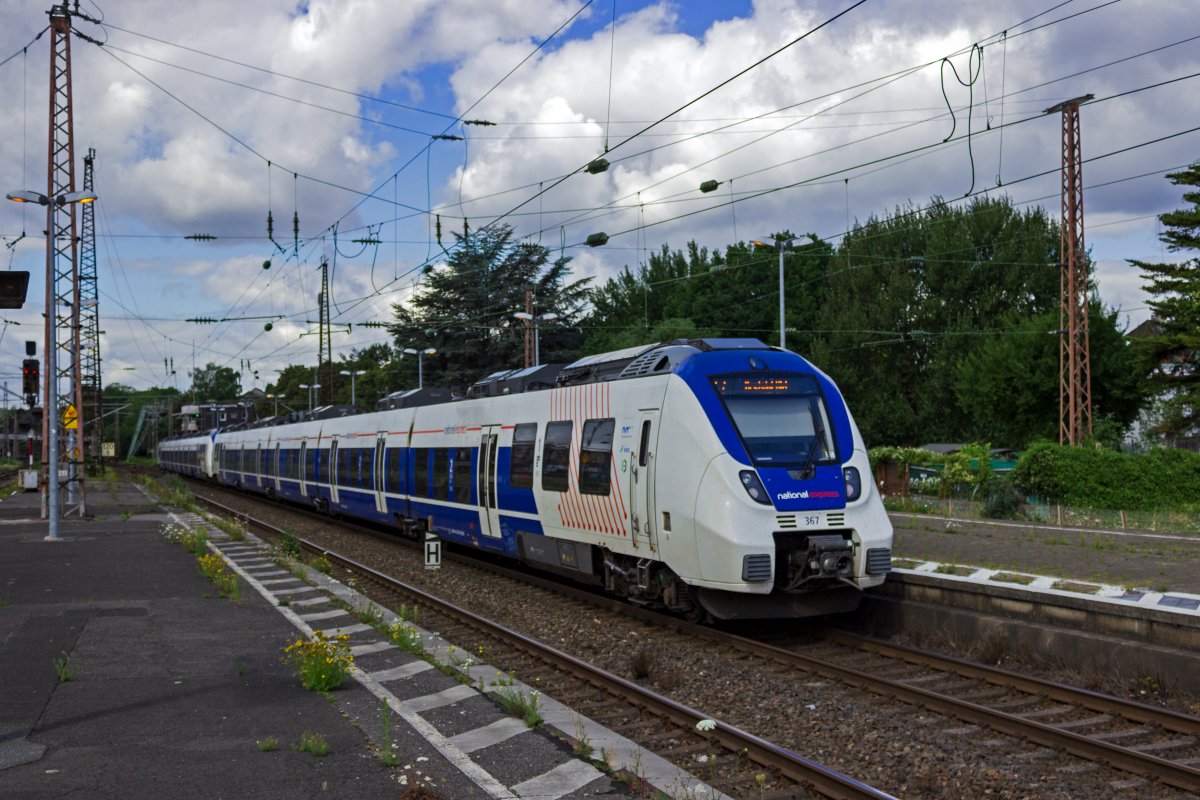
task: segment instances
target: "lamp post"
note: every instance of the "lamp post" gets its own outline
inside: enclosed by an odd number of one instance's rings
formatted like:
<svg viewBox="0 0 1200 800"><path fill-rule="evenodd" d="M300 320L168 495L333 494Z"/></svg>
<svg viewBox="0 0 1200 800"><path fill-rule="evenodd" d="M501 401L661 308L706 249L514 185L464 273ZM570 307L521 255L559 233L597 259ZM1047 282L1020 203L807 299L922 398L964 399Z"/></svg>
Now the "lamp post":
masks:
<svg viewBox="0 0 1200 800"><path fill-rule="evenodd" d="M552 321L560 318L560 315L556 313L548 313L539 315L535 315L525 312L518 312L514 314L515 318L527 321L532 321L534 325L534 366L540 366L539 327L540 321Z"/></svg>
<svg viewBox="0 0 1200 800"><path fill-rule="evenodd" d="M786 350L785 335L785 308L784 275L784 250L792 249L792 245L799 237L789 237L785 238L773 238L770 242L756 241L751 243L760 247L775 247L779 254L779 314L780 348Z"/></svg>
<svg viewBox="0 0 1200 800"><path fill-rule="evenodd" d="M274 412L273 416L277 417L278 415L279 398L277 394L267 394L263 396L267 399L270 399L274 401Z"/></svg>
<svg viewBox="0 0 1200 800"><path fill-rule="evenodd" d="M321 384L316 383L314 384L300 384L299 388L308 390L308 397L309 411L313 411L313 405L314 401L313 399L314 391L321 389Z"/></svg>
<svg viewBox="0 0 1200 800"><path fill-rule="evenodd" d="M436 354L436 349L432 348L419 349L409 348L405 348L402 353L410 354L414 354L418 356L418 389L423 388L423 356Z"/></svg>
<svg viewBox="0 0 1200 800"><path fill-rule="evenodd" d="M342 375L347 375L351 377L351 385L352 389L351 396L351 406L356 405L355 380L357 375L365 374L366 370L342 370L338 373Z"/></svg>
<svg viewBox="0 0 1200 800"><path fill-rule="evenodd" d="M47 299L46 339L45 344L46 374L46 387L43 414L52 416L47 417L47 506L48 532L45 541L60 541L59 527L58 424L58 413L57 360L58 350L55 299L56 295L55 284L53 229L53 214L55 207L62 208L68 204L89 203L98 199L94 193L80 191L64 193L51 198L39 193L30 191L18 191L6 195L7 199L17 202L38 204L47 207L46 243Z"/></svg>

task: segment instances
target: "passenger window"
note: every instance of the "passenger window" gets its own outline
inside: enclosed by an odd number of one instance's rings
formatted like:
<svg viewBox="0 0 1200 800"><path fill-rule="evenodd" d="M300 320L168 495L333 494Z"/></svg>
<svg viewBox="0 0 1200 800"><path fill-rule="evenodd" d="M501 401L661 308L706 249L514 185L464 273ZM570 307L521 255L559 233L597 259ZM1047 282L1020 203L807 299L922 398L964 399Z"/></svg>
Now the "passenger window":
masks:
<svg viewBox="0 0 1200 800"><path fill-rule="evenodd" d="M330 456L331 452L329 448L324 448L319 451L320 467L320 482L328 484L330 481Z"/></svg>
<svg viewBox="0 0 1200 800"><path fill-rule="evenodd" d="M605 495L610 494L610 470L615 419L586 420L582 430L579 475L580 492L584 494Z"/></svg>
<svg viewBox="0 0 1200 800"><path fill-rule="evenodd" d="M401 448L389 448L386 455L387 461L386 473L387 475L385 491L392 493L401 493L402 479L402 473L401 469L403 452Z"/></svg>
<svg viewBox="0 0 1200 800"><path fill-rule="evenodd" d="M569 459L573 425L572 421L549 422L546 429L543 451L542 486L545 490L564 492L569 488Z"/></svg>
<svg viewBox="0 0 1200 800"><path fill-rule="evenodd" d="M511 450L510 473L510 485L515 488L532 488L537 427L537 423L517 424L513 436L513 444Z"/></svg>
<svg viewBox="0 0 1200 800"><path fill-rule="evenodd" d="M416 448L414 451L414 484L413 495L421 497L430 497L429 484L429 448Z"/></svg>
<svg viewBox="0 0 1200 800"><path fill-rule="evenodd" d="M449 456L450 450L446 448L435 448L433 459L433 497L437 499L449 500Z"/></svg>
<svg viewBox="0 0 1200 800"><path fill-rule="evenodd" d="M471 486L473 478L473 473L471 467L471 460L472 448L466 447L461 447L454 450L453 484L453 493L455 502L466 504L471 503Z"/></svg>
<svg viewBox="0 0 1200 800"><path fill-rule="evenodd" d="M644 468L648 463L648 452L651 429L651 420L644 420L642 427L639 448L638 461L638 465Z"/></svg>

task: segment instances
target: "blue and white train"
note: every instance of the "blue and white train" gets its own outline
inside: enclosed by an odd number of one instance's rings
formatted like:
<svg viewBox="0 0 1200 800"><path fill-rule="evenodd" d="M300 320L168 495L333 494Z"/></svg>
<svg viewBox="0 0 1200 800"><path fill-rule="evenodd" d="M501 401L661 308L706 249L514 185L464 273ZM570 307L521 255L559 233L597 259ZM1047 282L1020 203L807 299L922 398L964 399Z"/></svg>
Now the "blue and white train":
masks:
<svg viewBox="0 0 1200 800"><path fill-rule="evenodd" d="M446 541L488 551L601 586L613 594L695 618L791 618L850 611L858 605L863 590L882 583L891 566L892 528L872 479L862 438L834 382L801 357L751 339L710 339L664 343L585 358L565 367L542 367L492 375L458 400L428 389L390 396L376 411L294 421L275 418L253 426L164 441L157 452L161 467L317 508L328 513L380 522L413 537L431 531Z"/></svg>

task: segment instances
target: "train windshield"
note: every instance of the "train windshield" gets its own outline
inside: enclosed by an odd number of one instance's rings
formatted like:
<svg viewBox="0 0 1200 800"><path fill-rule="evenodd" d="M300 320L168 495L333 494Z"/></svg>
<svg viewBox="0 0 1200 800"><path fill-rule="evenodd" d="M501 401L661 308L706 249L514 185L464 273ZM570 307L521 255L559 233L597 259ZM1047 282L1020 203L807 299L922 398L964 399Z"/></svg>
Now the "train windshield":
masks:
<svg viewBox="0 0 1200 800"><path fill-rule="evenodd" d="M801 373L755 371L718 375L711 378L712 385L724 404L755 466L770 467L806 468L816 464L837 462L837 455L826 403L814 376Z"/></svg>

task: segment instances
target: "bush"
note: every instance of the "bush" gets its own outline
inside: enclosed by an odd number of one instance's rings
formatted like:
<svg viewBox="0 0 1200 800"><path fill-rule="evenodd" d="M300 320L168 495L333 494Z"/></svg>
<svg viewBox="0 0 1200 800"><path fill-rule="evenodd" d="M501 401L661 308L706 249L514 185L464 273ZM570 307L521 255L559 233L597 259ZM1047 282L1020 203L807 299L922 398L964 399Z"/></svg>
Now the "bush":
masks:
<svg viewBox="0 0 1200 800"><path fill-rule="evenodd" d="M995 477L988 484L984 501L983 516L995 519L1010 519L1016 517L1021 504L1023 500L1023 496L1008 477Z"/></svg>
<svg viewBox="0 0 1200 800"><path fill-rule="evenodd" d="M1130 454L1097 447L1065 447L1049 443L1037 443L1025 452L1013 473L1013 480L1018 489L1046 501L1081 507L1146 511L1200 509L1200 453L1178 450L1156 449L1143 454Z"/></svg>

